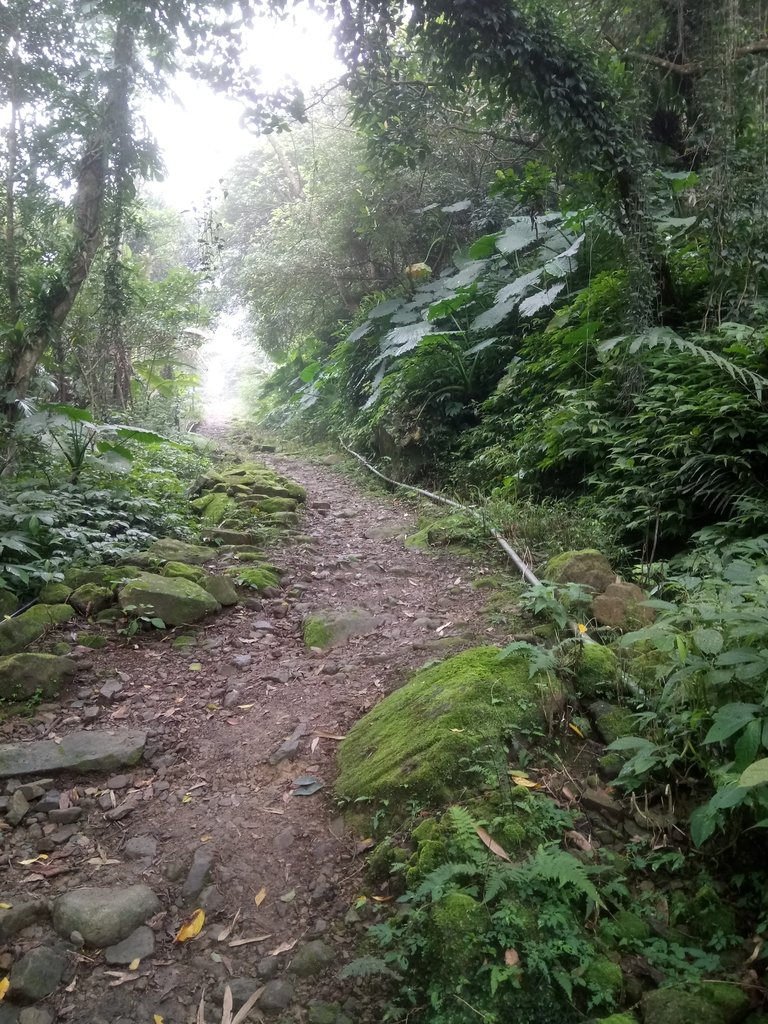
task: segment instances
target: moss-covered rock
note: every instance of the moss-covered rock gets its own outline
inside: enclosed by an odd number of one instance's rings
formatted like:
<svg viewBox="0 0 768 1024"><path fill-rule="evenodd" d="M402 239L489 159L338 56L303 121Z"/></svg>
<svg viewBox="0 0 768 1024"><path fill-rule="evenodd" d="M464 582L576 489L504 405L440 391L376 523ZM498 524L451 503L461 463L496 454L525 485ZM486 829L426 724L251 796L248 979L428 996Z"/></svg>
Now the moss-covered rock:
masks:
<svg viewBox="0 0 768 1024"><path fill-rule="evenodd" d="M600 936L603 943L612 948L620 948L628 944L645 942L652 933L649 924L636 913L626 910L619 910L611 917L604 918L600 925Z"/></svg>
<svg viewBox="0 0 768 1024"><path fill-rule="evenodd" d="M71 593L68 600L71 605L79 612L84 615L91 615L103 610L113 604L115 599L112 586L104 586L94 583L87 583L80 586Z"/></svg>
<svg viewBox="0 0 768 1024"><path fill-rule="evenodd" d="M266 514L287 512L291 513L295 513L297 506L297 502L294 498L274 497L263 497L255 501L254 507L261 512Z"/></svg>
<svg viewBox="0 0 768 1024"><path fill-rule="evenodd" d="M625 708L603 701L595 701L588 707L598 732L605 743L610 744L620 737L637 735L637 724L636 719L632 712Z"/></svg>
<svg viewBox="0 0 768 1024"><path fill-rule="evenodd" d="M713 935L731 936L737 933L736 915L732 906L723 899L709 880L705 880L694 889L690 888L674 892L670 898L670 922L691 935Z"/></svg>
<svg viewBox="0 0 768 1024"><path fill-rule="evenodd" d="M121 566L107 565L99 565L82 568L73 568L66 571L64 575L64 581L73 591L88 584L113 588L125 580L134 577L143 570L136 565L126 564Z"/></svg>
<svg viewBox="0 0 768 1024"><path fill-rule="evenodd" d="M58 695L62 685L75 677L76 665L71 659L43 653L21 653L0 657L0 700L19 701L38 696L49 698Z"/></svg>
<svg viewBox="0 0 768 1024"><path fill-rule="evenodd" d="M576 551L567 551L552 558L547 564L545 571L545 578L558 583L576 583L586 588L590 588L596 593L601 593L616 580L616 574L607 558L595 548Z"/></svg>
<svg viewBox="0 0 768 1024"><path fill-rule="evenodd" d="M182 562L187 564L202 565L215 559L217 554L215 548L190 544L171 538L161 538L154 542L148 550L147 554L163 562L172 561Z"/></svg>
<svg viewBox="0 0 768 1024"><path fill-rule="evenodd" d="M489 910L467 893L449 892L433 905L431 915L434 950L444 969L454 973L466 973L483 957L483 940L490 923Z"/></svg>
<svg viewBox="0 0 768 1024"><path fill-rule="evenodd" d="M83 646L88 647L93 650L104 649L107 645L107 638L101 634L88 634L80 633L78 636L78 643Z"/></svg>
<svg viewBox="0 0 768 1024"><path fill-rule="evenodd" d="M167 626L176 626L196 621L218 610L220 606L213 596L197 584L189 580L145 573L136 579L128 582L120 591L119 602L123 611L138 615L154 615L163 620Z"/></svg>
<svg viewBox="0 0 768 1024"><path fill-rule="evenodd" d="M237 506L233 499L229 497L226 493L215 493L207 496L209 499L201 510L201 515L203 523L207 526L217 526L236 513Z"/></svg>
<svg viewBox="0 0 768 1024"><path fill-rule="evenodd" d="M207 573L200 566L192 565L176 561L169 561L164 565L161 575L168 577L187 579L197 583L202 583L207 577Z"/></svg>
<svg viewBox="0 0 768 1024"><path fill-rule="evenodd" d="M614 1002L618 1002L623 986L623 975L620 966L607 957L599 957L588 965L583 975L583 979L588 989L596 996L603 996L602 1002L606 1001L605 997Z"/></svg>
<svg viewBox="0 0 768 1024"><path fill-rule="evenodd" d="M418 531L407 538L405 542L406 546L414 548L445 547L467 551L485 541L484 531L476 519L464 513L458 512L439 517L421 526Z"/></svg>
<svg viewBox="0 0 768 1024"><path fill-rule="evenodd" d="M17 616L0 622L0 655L12 654L23 650L30 644L41 637L49 630L72 619L75 614L74 609L68 605L53 605L37 604Z"/></svg>
<svg viewBox="0 0 768 1024"><path fill-rule="evenodd" d="M61 582L48 582L38 594L38 598L41 603L48 604L63 604L67 602L69 597L72 592L72 587L65 583Z"/></svg>
<svg viewBox="0 0 768 1024"><path fill-rule="evenodd" d="M631 1013L618 1013L605 1017L599 1018L594 1024L637 1024L637 1017Z"/></svg>
<svg viewBox="0 0 768 1024"><path fill-rule="evenodd" d="M723 1024L740 1024L750 1011L750 998L741 986L735 982L717 981L703 983L696 991L702 996L722 1014Z"/></svg>
<svg viewBox="0 0 768 1024"><path fill-rule="evenodd" d="M644 1024L724 1024L723 1014L702 995L669 987L647 993L642 999L642 1012Z"/></svg>
<svg viewBox="0 0 768 1024"><path fill-rule="evenodd" d="M574 645L569 667L575 676L577 693L585 700L591 700L616 693L621 675L620 664L614 652L607 647L595 643Z"/></svg>
<svg viewBox="0 0 768 1024"><path fill-rule="evenodd" d="M345 610L325 610L313 612L303 620L303 636L306 646L323 649L344 644L352 637L364 635L373 631L376 626L376 618L370 613L357 607Z"/></svg>
<svg viewBox="0 0 768 1024"><path fill-rule="evenodd" d="M603 593L594 598L592 604L593 616L599 624L627 631L641 628L653 622L655 618L655 611L644 606L647 596L639 586L623 581L617 581L610 584Z"/></svg>
<svg viewBox="0 0 768 1024"><path fill-rule="evenodd" d="M98 623L114 623L120 620L124 614L119 606L114 606L97 613L94 620Z"/></svg>
<svg viewBox="0 0 768 1024"><path fill-rule="evenodd" d="M229 607L239 604L239 595L232 581L228 577L213 575L208 575L201 584L211 594L218 603L224 607Z"/></svg>
<svg viewBox="0 0 768 1024"><path fill-rule="evenodd" d="M281 511L271 513L262 515L261 521L267 526L283 528L298 525L298 516L295 512Z"/></svg>
<svg viewBox="0 0 768 1024"><path fill-rule="evenodd" d="M256 544L263 539L261 534L252 530L245 530L241 528L217 527L215 528L209 528L203 531L203 539L209 542L219 543L223 545L244 546L248 547Z"/></svg>
<svg viewBox="0 0 768 1024"><path fill-rule="evenodd" d="M270 565L265 564L249 568L235 567L226 570L226 576L232 578L237 585L263 592L267 590L276 590L280 585L280 578Z"/></svg>
<svg viewBox="0 0 768 1024"><path fill-rule="evenodd" d="M0 620L7 616L12 615L16 610L18 606L18 599L15 594L1 586L0 587Z"/></svg>
<svg viewBox="0 0 768 1024"><path fill-rule="evenodd" d="M542 690L550 690L550 676L541 674L530 677L528 660L523 657L499 660L497 647L473 648L414 674L410 681L384 699L354 726L339 749L340 772L335 789L339 797L350 802L367 798L389 802L391 808L412 798L432 804L454 798L484 764L488 770L506 763L504 740L512 733L541 725L543 718Z"/></svg>

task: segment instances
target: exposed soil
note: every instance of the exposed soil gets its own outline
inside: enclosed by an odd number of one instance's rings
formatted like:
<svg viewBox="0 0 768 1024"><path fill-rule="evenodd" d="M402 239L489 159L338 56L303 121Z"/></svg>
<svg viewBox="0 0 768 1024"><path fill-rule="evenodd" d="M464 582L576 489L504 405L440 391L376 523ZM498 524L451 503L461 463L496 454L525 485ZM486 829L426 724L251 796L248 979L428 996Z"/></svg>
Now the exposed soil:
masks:
<svg viewBox="0 0 768 1024"><path fill-rule="evenodd" d="M52 828L33 821L0 833L5 868L0 901L46 900L78 886L148 883L164 907L154 922L156 951L135 970L108 966L98 951L68 952L69 975L47 1004L59 1020L80 1024L149 1023L158 1013L166 1024L193 1023L205 988L208 1023L220 1020L222 987L228 978L252 978L254 988L290 970L292 954L306 940L321 938L335 949L336 963L308 981L292 977L296 992L283 1018L304 1020L310 998L346 1000L354 990L338 988L337 969L354 954L357 913L349 913L361 890L365 843L346 830L332 795L338 738L413 667L480 640L505 641L503 627L490 626L482 614L483 597L470 583L485 567L447 554L405 549L401 535L416 528L415 507L385 493L373 497L337 469L298 457L258 456L308 489L308 505L301 521L307 540L288 539L269 554L286 571L279 598L254 598L195 629L125 641L111 633L107 648L84 655L80 676L62 705L41 707L34 720L12 719L0 727L2 740L55 737L80 728L141 727L150 735L142 764L114 779L99 775L58 777L55 786L84 810L78 822ZM309 610L362 608L378 616L376 629L324 654L305 648L301 622ZM51 939L50 925L41 923L11 940L0 966L7 968L25 949ZM172 941L183 918L198 906L206 909L206 923L199 937L182 945ZM298 728L302 735L297 758L270 765L270 755ZM152 860L127 859L126 843L139 836L157 841ZM196 887L188 874L194 852L213 857L209 878ZM310 775L325 785L311 796L292 796L293 780ZM98 690L110 678L123 684L115 700L99 699ZM131 810L120 820L105 819L105 807L126 801ZM353 1018L378 1020L374 1007L349 1005ZM173 648L174 634L197 633L195 647ZM21 865L43 849L50 851L48 861ZM217 937L240 914L227 939ZM183 898L183 885L203 891Z"/></svg>

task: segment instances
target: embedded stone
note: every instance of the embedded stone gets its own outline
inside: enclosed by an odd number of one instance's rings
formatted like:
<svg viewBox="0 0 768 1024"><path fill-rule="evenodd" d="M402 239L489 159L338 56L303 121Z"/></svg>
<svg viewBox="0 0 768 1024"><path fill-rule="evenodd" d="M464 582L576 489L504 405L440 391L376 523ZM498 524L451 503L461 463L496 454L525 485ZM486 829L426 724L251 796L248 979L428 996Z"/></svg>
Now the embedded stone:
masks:
<svg viewBox="0 0 768 1024"><path fill-rule="evenodd" d="M76 732L62 738L59 743L47 740L7 744L0 744L0 778L11 778L17 776L46 774L53 771L73 770L82 772L97 771L111 771L123 766L136 764L141 758L146 742L146 733L139 730L128 729L109 732Z"/></svg>
<svg viewBox="0 0 768 1024"><path fill-rule="evenodd" d="M614 628L627 630L638 629L651 624L655 618L655 612L650 608L644 607L647 596L641 588L631 582L617 581L610 584L603 593L595 597L592 602L593 615L599 624Z"/></svg>
<svg viewBox="0 0 768 1024"><path fill-rule="evenodd" d="M54 992L60 983L65 964L63 956L48 947L41 946L29 951L12 967L10 975L10 995L18 1002L33 1002L43 999Z"/></svg>
<svg viewBox="0 0 768 1024"><path fill-rule="evenodd" d="M194 565L201 565L215 559L217 554L216 550L210 547L190 544L171 538L161 538L153 543L147 551L147 555L166 562L170 561L181 562Z"/></svg>
<svg viewBox="0 0 768 1024"><path fill-rule="evenodd" d="M37 604L13 618L6 619L0 623L0 656L22 651L53 628L72 619L75 614L74 609L68 605L58 604L49 605Z"/></svg>
<svg viewBox="0 0 768 1024"><path fill-rule="evenodd" d="M165 577L149 573L142 573L142 575L128 582L120 591L119 602L123 610L132 614L157 616L168 626L176 626L196 621L219 610L220 606L213 596L196 583L182 578Z"/></svg>
<svg viewBox="0 0 768 1024"><path fill-rule="evenodd" d="M116 945L129 936L140 925L160 910L160 901L148 886L141 884L131 886L120 886L100 888L88 887L77 889L63 894L54 901L52 913L54 927L58 934L67 937L74 931L79 932L87 946L104 947Z"/></svg>
<svg viewBox="0 0 768 1024"><path fill-rule="evenodd" d="M16 701L38 696L47 698L56 696L64 683L71 681L76 671L76 663L69 658L40 653L20 653L0 657L0 700Z"/></svg>
<svg viewBox="0 0 768 1024"><path fill-rule="evenodd" d="M596 549L585 549L578 551L568 551L556 556L549 561L545 570L545 578L560 583L576 583L597 593L601 593L617 579L616 574L607 558Z"/></svg>

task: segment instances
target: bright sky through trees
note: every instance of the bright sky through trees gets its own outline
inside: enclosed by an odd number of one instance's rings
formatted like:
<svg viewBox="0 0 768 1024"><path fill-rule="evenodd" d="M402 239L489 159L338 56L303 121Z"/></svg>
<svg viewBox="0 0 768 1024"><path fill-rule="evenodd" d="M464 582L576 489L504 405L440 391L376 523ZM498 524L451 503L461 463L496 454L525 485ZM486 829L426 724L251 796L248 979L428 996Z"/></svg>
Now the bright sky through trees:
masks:
<svg viewBox="0 0 768 1024"><path fill-rule="evenodd" d="M255 137L240 125L241 109L237 103L215 93L204 83L192 80L184 74L172 83L177 99L153 100L145 106L145 116L162 149L167 169L166 180L151 187L169 203L181 209L201 202L207 189L217 185L237 158L253 147ZM340 75L341 67L335 59L329 23L313 12L303 10L279 22L265 17L249 34L247 52L252 63L261 69L264 88L275 89L292 78L306 91Z"/></svg>

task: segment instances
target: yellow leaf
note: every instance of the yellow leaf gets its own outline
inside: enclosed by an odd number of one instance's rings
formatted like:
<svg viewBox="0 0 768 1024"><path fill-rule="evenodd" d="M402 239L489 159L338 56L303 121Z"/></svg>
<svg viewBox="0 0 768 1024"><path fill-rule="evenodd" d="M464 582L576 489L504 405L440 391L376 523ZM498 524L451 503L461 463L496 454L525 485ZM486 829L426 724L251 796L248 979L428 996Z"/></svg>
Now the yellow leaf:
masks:
<svg viewBox="0 0 768 1024"><path fill-rule="evenodd" d="M461 728L452 728L449 730L453 733L463 733L465 729Z"/></svg>
<svg viewBox="0 0 768 1024"><path fill-rule="evenodd" d="M174 941L180 943L185 942L195 937L200 933L205 921L205 912L198 907L191 916L184 920L178 932L175 937Z"/></svg>
<svg viewBox="0 0 768 1024"><path fill-rule="evenodd" d="M183 804L187 804L191 802L193 798L191 794L190 793L186 793L182 798L182 802Z"/></svg>
<svg viewBox="0 0 768 1024"><path fill-rule="evenodd" d="M42 861L48 860L48 854L39 854L37 857L25 859L16 862L21 865L26 866Z"/></svg>
<svg viewBox="0 0 768 1024"><path fill-rule="evenodd" d="M209 842L213 839L213 835L205 835L200 837L200 841L201 843L205 843Z"/></svg>
<svg viewBox="0 0 768 1024"><path fill-rule="evenodd" d="M219 705L213 702L206 704L206 709L210 711L214 711L219 709Z"/></svg>
<svg viewBox="0 0 768 1024"><path fill-rule="evenodd" d="M136 958L131 961L128 967L129 971L134 971L138 969L141 961L140 958Z"/></svg>
<svg viewBox="0 0 768 1024"><path fill-rule="evenodd" d="M153 1024L164 1024L164 1018L159 1014L154 1014L153 1017Z"/></svg>
<svg viewBox="0 0 768 1024"><path fill-rule="evenodd" d="M0 1001L3 1000L10 986L10 982L8 977L4 977L0 982Z"/></svg>
<svg viewBox="0 0 768 1024"><path fill-rule="evenodd" d="M375 895L371 897L373 901L379 903L383 903L391 901L394 898L391 896L385 896Z"/></svg>
<svg viewBox="0 0 768 1024"><path fill-rule="evenodd" d="M5 910L10 909L12 908L12 904L3 902L0 902L0 909Z"/></svg>
<svg viewBox="0 0 768 1024"><path fill-rule="evenodd" d="M569 722L568 725L571 730L577 735L584 740L584 734L582 730L578 726L571 722Z"/></svg>
<svg viewBox="0 0 768 1024"><path fill-rule="evenodd" d="M577 630L580 635L585 635L588 631L587 626L582 623L577 623Z"/></svg>
<svg viewBox="0 0 768 1024"><path fill-rule="evenodd" d="M516 785L526 788L532 789L540 787L540 783L520 775L512 774L510 777L512 782Z"/></svg>
<svg viewBox="0 0 768 1024"><path fill-rule="evenodd" d="M189 670L192 671L197 672L202 670L202 663L191 663L189 666Z"/></svg>
<svg viewBox="0 0 768 1024"><path fill-rule="evenodd" d="M240 709L247 710L248 710L256 706L252 703L249 704L245 704L236 706Z"/></svg>
<svg viewBox="0 0 768 1024"><path fill-rule="evenodd" d="M265 900L267 893L266 887L262 887L259 891L254 898L255 903L258 908Z"/></svg>

